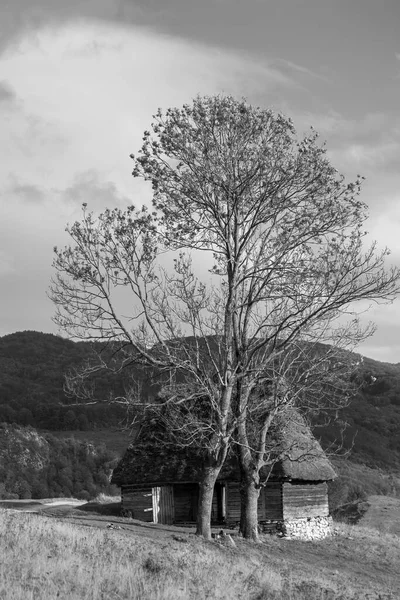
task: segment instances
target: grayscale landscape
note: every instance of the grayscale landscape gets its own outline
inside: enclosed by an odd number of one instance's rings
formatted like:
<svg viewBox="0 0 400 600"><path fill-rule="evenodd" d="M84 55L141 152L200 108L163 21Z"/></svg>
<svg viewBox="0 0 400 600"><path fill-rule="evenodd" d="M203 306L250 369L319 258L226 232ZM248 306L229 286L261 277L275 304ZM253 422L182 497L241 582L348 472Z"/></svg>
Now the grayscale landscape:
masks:
<svg viewBox="0 0 400 600"><path fill-rule="evenodd" d="M100 0L17 0L0 2L0 600L398 600L400 596L400 266L399 208L400 170L400 4L394 0L278 0Z"/></svg>

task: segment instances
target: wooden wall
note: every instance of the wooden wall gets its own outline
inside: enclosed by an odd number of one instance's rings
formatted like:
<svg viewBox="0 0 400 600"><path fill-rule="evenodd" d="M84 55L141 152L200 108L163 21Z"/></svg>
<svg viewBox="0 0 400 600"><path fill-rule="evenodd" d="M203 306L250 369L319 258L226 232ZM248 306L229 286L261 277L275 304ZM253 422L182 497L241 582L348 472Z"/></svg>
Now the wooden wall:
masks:
<svg viewBox="0 0 400 600"><path fill-rule="evenodd" d="M306 517L329 516L328 497L327 483L307 483L303 482L299 483L293 483L285 482L283 485L283 516L285 520Z"/></svg>
<svg viewBox="0 0 400 600"><path fill-rule="evenodd" d="M172 524L174 516L174 507L172 486L162 486L158 487L142 486L135 486L123 486L121 492L122 510L126 512L130 512L133 518L141 521L159 523Z"/></svg>
<svg viewBox="0 0 400 600"><path fill-rule="evenodd" d="M196 521L197 517L198 493L198 484L173 484L174 504L175 509L174 514L174 522L187 522Z"/></svg>
<svg viewBox="0 0 400 600"><path fill-rule="evenodd" d="M283 519L283 509L282 486L282 482L268 482L265 487L261 491L260 495L263 500L263 511L260 520L266 520L279 521Z"/></svg>
<svg viewBox="0 0 400 600"><path fill-rule="evenodd" d="M131 512L133 518L148 522L169 524L187 522L195 522L197 517L198 493L198 484L175 484L155 487L131 485L122 487L122 510ZM293 483L269 482L260 492L258 507L258 521L277 521L308 517L329 516L327 483ZM212 520L216 522L220 521L225 512L226 523L233 524L239 522L241 501L238 482L228 482L223 493L223 485L218 484L215 489L212 506ZM225 496L225 508L222 507L222 501Z"/></svg>
<svg viewBox="0 0 400 600"><path fill-rule="evenodd" d="M239 484L237 483L228 482L226 485L226 520L228 524L233 524L240 521L240 514L241 502L239 488Z"/></svg>
<svg viewBox="0 0 400 600"><path fill-rule="evenodd" d="M121 502L122 510L131 512L132 518L148 522L153 522L153 496L152 487L144 486L140 487L136 486L122 486L121 491Z"/></svg>
<svg viewBox="0 0 400 600"><path fill-rule="evenodd" d="M174 492L174 522L193 522L197 520L198 502L198 484L174 484L173 488ZM213 495L211 520L215 522L219 522L221 521L224 510L222 506L222 486L217 482Z"/></svg>
<svg viewBox="0 0 400 600"><path fill-rule="evenodd" d="M268 483L260 492L258 504L258 521L275 520L282 520L283 516L282 499L282 483ZM235 523L240 521L240 511L241 501L239 487L239 483L228 483L226 495L226 519L228 523Z"/></svg>
<svg viewBox="0 0 400 600"><path fill-rule="evenodd" d="M197 518L198 504L198 485L193 483L156 486L142 486L138 485L122 486L121 492L122 498L122 509L131 513L133 518L144 521L158 523L170 524L174 523L195 522ZM213 498L212 507L212 521L220 523L224 510L222 503L223 496L221 485L217 484Z"/></svg>

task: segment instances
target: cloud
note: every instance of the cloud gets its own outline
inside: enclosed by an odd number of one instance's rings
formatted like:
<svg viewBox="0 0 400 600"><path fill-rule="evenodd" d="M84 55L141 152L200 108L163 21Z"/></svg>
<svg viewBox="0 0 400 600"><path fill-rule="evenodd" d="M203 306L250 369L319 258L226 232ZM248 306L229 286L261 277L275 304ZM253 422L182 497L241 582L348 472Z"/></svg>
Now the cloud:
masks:
<svg viewBox="0 0 400 600"><path fill-rule="evenodd" d="M376 240L381 240L380 246L387 246L391 252L390 262L396 262L400 265L400 238L399 234L400 226L400 194L392 194L387 198L383 193L379 200L379 204L366 224L366 228L368 231L368 241Z"/></svg>
<svg viewBox="0 0 400 600"><path fill-rule="evenodd" d="M385 133L393 130L393 120L387 113L381 112L372 112L360 115L355 118L350 118L331 108L327 108L324 112L320 112L302 111L297 108L287 105L286 110L292 114L294 122L299 130L306 129L312 126L322 135L327 135L332 138L338 138L351 140L358 139L375 139Z"/></svg>
<svg viewBox="0 0 400 600"><path fill-rule="evenodd" d="M0 80L0 105L4 103L5 104L14 103L16 100L16 93L7 81L2 80L1 82Z"/></svg>
<svg viewBox="0 0 400 600"><path fill-rule="evenodd" d="M399 345L400 329L399 321L400 313L400 304L398 300L392 305L379 307L372 316L372 320L376 322L377 328L373 336L364 341L359 347L357 351L364 355L381 361L390 362L400 362L400 343Z"/></svg>
<svg viewBox="0 0 400 600"><path fill-rule="evenodd" d="M21 38L29 36L33 39L38 31L47 26L57 28L67 23L85 19L96 19L108 22L136 22L149 14L133 0L71 0L67 3L63 0L14 0L1 12L0 27L0 49L14 48Z"/></svg>
<svg viewBox="0 0 400 600"><path fill-rule="evenodd" d="M142 28L113 27L83 22L62 27L43 28L33 41L29 36L0 60L0 68L17 92L21 108L4 123L0 151L7 159L0 164L0 178L4 181L23 167L25 179L32 185L53 187L61 190L67 187L75 173L96 169L104 180L116 181L126 195L132 191L130 153L140 148L142 135L157 108L183 104L198 93L226 92L236 95L273 94L276 89L292 86L292 80L264 62L246 56L159 35Z"/></svg>
<svg viewBox="0 0 400 600"><path fill-rule="evenodd" d="M400 157L400 140L388 140L381 143L377 143L363 144L359 143L351 144L341 152L341 157L343 162L350 163L356 167L381 170L384 168L389 168L399 163Z"/></svg>
<svg viewBox="0 0 400 600"><path fill-rule="evenodd" d="M0 248L12 262L3 258L3 275L0 305L0 333L22 328L54 330L50 318L52 309L45 296L51 275L52 248L69 242L65 230L66 224L81 218L81 204L86 201L89 209L98 212L106 207L123 206L133 203L139 206L148 200L151 186L131 176L132 162L128 155L141 147L143 131L148 128L156 108L182 105L198 93L271 94L277 89L290 87L292 82L289 76L252 57L171 38L140 27L113 26L82 21L61 26L54 23L17 40L0 57L0 70L8 92L13 89L19 102L3 121L0 142L1 219L0 224ZM29 289L29 318L23 316L22 299L26 298Z"/></svg>
<svg viewBox="0 0 400 600"><path fill-rule="evenodd" d="M397 200L391 191L399 184L395 179L390 144L398 141L398 122L379 112L352 118L332 109L330 101L325 107L308 92L320 83L320 76L305 66L290 61L276 60L171 37L139 24L151 18L162 26L163 15L143 1L141 9L132 2L109 0L72 0L68 3L57 0L30 3L26 0L14 0L11 11L17 21L7 34L7 48L0 57L0 71L4 79L0 86L0 101L8 117L2 122L0 179L5 187L1 196L0 244L4 271L0 299L0 333L25 328L51 330L51 306L46 300L45 293L51 274L52 248L69 242L64 230L66 224L80 218L83 201L96 212L105 208L146 202L149 196L148 185L131 177L132 163L128 156L142 145L142 132L149 127L151 116L158 107L180 106L198 94L230 93L236 96L245 95L251 102L283 108L289 97L288 111L299 130L314 125L328 141L328 146L346 169L356 168L359 160L376 174L373 149L393 171L384 173L370 191L371 199L378 190L377 212L384 199L388 205L387 220L376 220L374 232L384 241L387 237L396 244L396 216L392 209ZM27 289L29 293L30 311L26 312ZM171 5L166 0L164 11Z"/></svg>
<svg viewBox="0 0 400 600"><path fill-rule="evenodd" d="M351 118L331 109L323 113L319 112L303 111L286 106L286 113L291 114L296 128L300 135L308 131L311 125L320 135L321 141L326 142L328 155L333 165L346 175L352 178L358 173L364 175L377 177L399 172L400 150L400 116L381 112L372 112Z"/></svg>
<svg viewBox="0 0 400 600"><path fill-rule="evenodd" d="M16 182L8 188L7 187L3 193L4 196L15 196L19 198L25 202L29 202L38 203L43 201L46 192L44 188L39 186L26 183L22 183L14 178Z"/></svg>
<svg viewBox="0 0 400 600"><path fill-rule="evenodd" d="M296 73L310 78L317 79L326 83L330 83L330 81L327 77L316 72L304 66L298 64L292 61L281 58L277 58L270 61L271 65L276 67L284 72Z"/></svg>
<svg viewBox="0 0 400 600"><path fill-rule="evenodd" d="M88 206L88 210L103 210L106 208L123 207L132 203L129 197L123 195L118 189L116 183L109 181L102 181L100 173L92 169L75 175L73 184L64 190L61 194L64 201L80 206L85 202Z"/></svg>

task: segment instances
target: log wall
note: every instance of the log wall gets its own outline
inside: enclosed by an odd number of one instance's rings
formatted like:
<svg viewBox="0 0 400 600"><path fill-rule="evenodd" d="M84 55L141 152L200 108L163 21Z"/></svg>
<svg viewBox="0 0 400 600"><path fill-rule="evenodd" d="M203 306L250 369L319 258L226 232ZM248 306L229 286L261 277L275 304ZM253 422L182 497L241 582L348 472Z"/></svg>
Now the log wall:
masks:
<svg viewBox="0 0 400 600"><path fill-rule="evenodd" d="M121 505L123 512L131 514L132 518L148 522L153 522L153 492L151 487L122 486L121 491Z"/></svg>
<svg viewBox="0 0 400 600"><path fill-rule="evenodd" d="M268 483L265 487L261 489L258 502L258 521L275 520L280 520L283 518L282 499L282 483ZM228 483L226 491L226 520L230 523L235 523L240 521L241 502L239 487L239 483Z"/></svg>
<svg viewBox="0 0 400 600"><path fill-rule="evenodd" d="M230 482L226 486L226 520L228 524L234 524L240 522L241 502L240 494L239 489L239 484Z"/></svg>
<svg viewBox="0 0 400 600"><path fill-rule="evenodd" d="M327 483L293 483L285 482L283 485L282 495L283 499L283 516L284 520L295 519L309 517L326 517L329 515Z"/></svg>
<svg viewBox="0 0 400 600"><path fill-rule="evenodd" d="M126 513L130 513L133 518L143 521L168 524L183 522L195 522L197 517L198 489L198 484L176 484L161 486L122 486L121 492L122 498L122 510ZM267 484L260 492L258 507L258 521L278 521L329 516L327 483L277 483L273 482ZM240 523L240 514L241 500L238 482L228 482L223 495L221 486L216 487L214 494L212 506L212 520L216 522L220 520L223 514L222 500L224 494L226 499L225 509L226 521L230 524Z"/></svg>
<svg viewBox="0 0 400 600"><path fill-rule="evenodd" d="M259 518L260 520L279 521L283 519L283 509L282 486L282 482L268 482L259 495L263 498L263 511Z"/></svg>
<svg viewBox="0 0 400 600"><path fill-rule="evenodd" d="M197 517L198 491L198 484L176 484L173 486L174 500L174 522L185 522L196 521Z"/></svg>
<svg viewBox="0 0 400 600"><path fill-rule="evenodd" d="M128 513L134 518L142 521L166 524L192 522L196 522L198 507L198 484L180 484L156 486L126 485L121 488L122 511ZM213 496L211 521L220 522L224 513L222 486L218 483Z"/></svg>
<svg viewBox="0 0 400 600"><path fill-rule="evenodd" d="M218 521L219 519L220 507L220 503L218 499L218 493L217 488L218 484L216 484L213 495L212 504L211 521Z"/></svg>

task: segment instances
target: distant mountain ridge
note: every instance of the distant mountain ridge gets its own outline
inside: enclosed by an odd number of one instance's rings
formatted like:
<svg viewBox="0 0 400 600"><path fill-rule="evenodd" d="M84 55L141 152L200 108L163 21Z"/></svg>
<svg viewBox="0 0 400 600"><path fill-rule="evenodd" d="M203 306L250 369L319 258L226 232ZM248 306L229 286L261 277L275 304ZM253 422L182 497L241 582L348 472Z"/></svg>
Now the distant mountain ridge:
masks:
<svg viewBox="0 0 400 600"><path fill-rule="evenodd" d="M63 386L65 372L78 365L90 355L90 345L85 342L74 342L59 336L31 331L24 331L0 337L0 422L16 423L54 431L102 429L122 425L125 415L124 407L102 403L91 406L78 405L66 397ZM358 373L360 391L341 415L341 419L347 421L349 425L346 431L346 442L349 446L355 438L352 459L374 467L390 470L400 470L400 364L384 363L365 357ZM99 400L106 400L113 388L123 392L123 381L105 376L97 379L95 395ZM338 433L333 426L316 430L317 437L321 437L323 444L328 445Z"/></svg>

